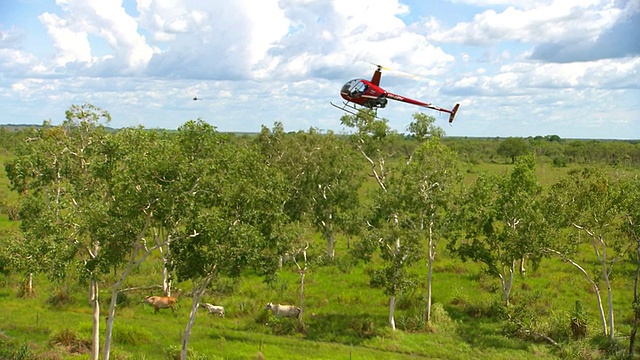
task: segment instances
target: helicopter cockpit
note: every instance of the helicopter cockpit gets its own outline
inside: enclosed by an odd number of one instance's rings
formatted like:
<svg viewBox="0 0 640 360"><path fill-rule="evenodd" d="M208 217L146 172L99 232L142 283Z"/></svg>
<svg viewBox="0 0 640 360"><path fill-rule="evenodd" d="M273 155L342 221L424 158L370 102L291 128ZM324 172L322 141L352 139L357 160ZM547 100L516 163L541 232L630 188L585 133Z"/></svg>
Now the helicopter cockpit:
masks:
<svg viewBox="0 0 640 360"><path fill-rule="evenodd" d="M366 90L366 84L363 83L362 79L354 79L344 84L340 91L343 96L347 96L352 98L356 97L360 97Z"/></svg>

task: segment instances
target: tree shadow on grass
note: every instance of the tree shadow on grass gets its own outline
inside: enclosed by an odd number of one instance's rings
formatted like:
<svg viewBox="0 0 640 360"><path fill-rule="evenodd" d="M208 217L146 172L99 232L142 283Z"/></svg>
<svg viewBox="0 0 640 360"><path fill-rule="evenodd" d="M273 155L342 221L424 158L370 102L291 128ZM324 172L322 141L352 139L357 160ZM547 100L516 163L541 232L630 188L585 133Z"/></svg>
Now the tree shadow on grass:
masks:
<svg viewBox="0 0 640 360"><path fill-rule="evenodd" d="M472 347L482 349L494 349L517 350L525 351L530 350L530 344L519 339L507 337L503 331L503 321L497 317L479 309L456 306L448 306L446 309L451 318L455 320L457 325L456 332L460 339Z"/></svg>
<svg viewBox="0 0 640 360"><path fill-rule="evenodd" d="M306 331L305 338L311 340L333 342L354 345L358 345L366 340L377 336L379 331L385 324L379 323L377 318L369 314L363 313L359 314L326 314L316 315L305 320L305 327Z"/></svg>

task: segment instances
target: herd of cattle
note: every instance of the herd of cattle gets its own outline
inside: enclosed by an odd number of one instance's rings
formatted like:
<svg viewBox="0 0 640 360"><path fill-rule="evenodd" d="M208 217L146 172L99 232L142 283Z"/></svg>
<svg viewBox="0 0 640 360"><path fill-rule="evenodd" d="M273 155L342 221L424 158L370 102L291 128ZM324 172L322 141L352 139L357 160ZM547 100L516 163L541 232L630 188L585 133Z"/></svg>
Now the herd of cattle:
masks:
<svg viewBox="0 0 640 360"><path fill-rule="evenodd" d="M280 317L299 318L301 312L300 308L292 305L288 305L274 304L270 302L266 305L265 310L270 310L274 316ZM153 306L155 310L154 313L157 313L160 309L169 308L176 312L175 306L178 301L178 298L167 296L146 296L143 301ZM199 306L207 309L209 314L217 314L221 317L224 317L224 306L215 305L208 303L201 303Z"/></svg>

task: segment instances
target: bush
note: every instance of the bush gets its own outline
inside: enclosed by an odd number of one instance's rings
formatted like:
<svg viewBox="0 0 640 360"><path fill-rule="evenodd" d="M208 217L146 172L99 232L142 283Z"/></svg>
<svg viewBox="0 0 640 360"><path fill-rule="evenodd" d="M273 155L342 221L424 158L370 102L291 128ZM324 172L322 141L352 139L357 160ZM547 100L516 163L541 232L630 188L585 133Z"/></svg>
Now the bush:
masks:
<svg viewBox="0 0 640 360"><path fill-rule="evenodd" d="M164 349L163 353L165 354L166 359L173 360L179 360L181 352L181 347L177 345L172 345ZM210 357L212 356L206 356L195 351L191 349L187 349L187 358L191 360L217 360L222 358L216 356Z"/></svg>
<svg viewBox="0 0 640 360"><path fill-rule="evenodd" d="M350 327L357 337L365 339L373 338L376 334L374 322L372 318L367 316L357 318L352 322Z"/></svg>
<svg viewBox="0 0 640 360"><path fill-rule="evenodd" d="M27 343L19 343L15 341L9 340L5 340L0 336L0 359L24 360L33 358L33 353L29 348Z"/></svg>
<svg viewBox="0 0 640 360"><path fill-rule="evenodd" d="M431 324L432 328L449 331L455 330L456 324L454 320L450 316L442 304L438 303L434 303L431 307Z"/></svg>
<svg viewBox="0 0 640 360"><path fill-rule="evenodd" d="M68 353L75 354L82 354L91 352L91 340L81 339L75 331L67 329L64 329L54 334L50 341L51 346L56 346L63 347Z"/></svg>
<svg viewBox="0 0 640 360"><path fill-rule="evenodd" d="M67 286L62 286L55 294L48 298L46 302L50 305L56 307L60 307L71 304L74 302L71 292Z"/></svg>
<svg viewBox="0 0 640 360"><path fill-rule="evenodd" d="M349 253L346 254L340 257L336 257L334 261L335 266L336 266L339 271L345 274L349 274L352 270L357 264L358 260L354 256Z"/></svg>
<svg viewBox="0 0 640 360"><path fill-rule="evenodd" d="M113 337L114 341L120 344L123 344L136 346L152 342L152 334L147 330L143 328L135 327L127 325L119 325L113 327Z"/></svg>
<svg viewBox="0 0 640 360"><path fill-rule="evenodd" d="M566 167L568 163L567 159L563 156L559 157L554 157L553 161L553 165L557 167Z"/></svg>
<svg viewBox="0 0 640 360"><path fill-rule="evenodd" d="M269 327L274 335L291 335L295 334L298 330L298 326L299 322L297 319L291 318L282 317L282 318L274 316L270 313L268 313L269 315L266 325Z"/></svg>

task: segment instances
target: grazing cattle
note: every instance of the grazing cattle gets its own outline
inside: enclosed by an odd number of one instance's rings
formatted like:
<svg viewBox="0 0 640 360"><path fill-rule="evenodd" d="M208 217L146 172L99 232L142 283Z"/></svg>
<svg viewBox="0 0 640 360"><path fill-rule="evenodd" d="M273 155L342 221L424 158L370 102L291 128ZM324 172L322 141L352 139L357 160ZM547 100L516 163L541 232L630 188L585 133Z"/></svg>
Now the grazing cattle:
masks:
<svg viewBox="0 0 640 360"><path fill-rule="evenodd" d="M143 301L151 305L155 308L155 314L161 309L166 308L171 308L174 312L176 311L175 306L178 300L174 297L158 296L146 296Z"/></svg>
<svg viewBox="0 0 640 360"><path fill-rule="evenodd" d="M209 314L217 314L221 317L224 317L224 308L223 306L219 306L213 305L209 303L201 303L200 305L201 307L205 307L208 310Z"/></svg>
<svg viewBox="0 0 640 360"><path fill-rule="evenodd" d="M271 310L273 315L279 317L283 317L298 318L301 312L301 309L295 306L291 305L287 305L273 304L271 302L266 305L265 310Z"/></svg>

